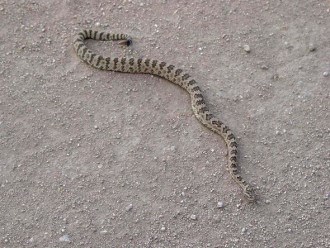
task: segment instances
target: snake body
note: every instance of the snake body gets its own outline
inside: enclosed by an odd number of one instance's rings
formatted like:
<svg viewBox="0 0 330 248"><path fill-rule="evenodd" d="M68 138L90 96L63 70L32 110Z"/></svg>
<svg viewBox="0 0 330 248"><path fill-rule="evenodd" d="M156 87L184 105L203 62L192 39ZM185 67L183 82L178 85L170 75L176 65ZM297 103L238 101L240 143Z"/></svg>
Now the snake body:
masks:
<svg viewBox="0 0 330 248"><path fill-rule="evenodd" d="M116 57L106 57L96 54L86 47L84 40L86 39L90 39L106 41L113 40L123 40L129 46L131 42L130 36L123 34L113 34L105 32L101 32L94 30L82 30L76 37L74 43L74 48L79 58L88 64L97 69L114 71L118 72L135 73L143 73L156 75L168 80L169 81L180 86L188 92L191 98L191 105L196 118L204 125L208 128L221 136L227 144L228 152L228 160L227 167L230 174L233 179L240 187L244 195L249 202L253 202L255 199L255 195L253 189L242 177L239 172L237 164L238 148L235 136L231 130L211 113L205 102L200 88L195 80L190 75L170 64L156 60L136 58Z"/></svg>

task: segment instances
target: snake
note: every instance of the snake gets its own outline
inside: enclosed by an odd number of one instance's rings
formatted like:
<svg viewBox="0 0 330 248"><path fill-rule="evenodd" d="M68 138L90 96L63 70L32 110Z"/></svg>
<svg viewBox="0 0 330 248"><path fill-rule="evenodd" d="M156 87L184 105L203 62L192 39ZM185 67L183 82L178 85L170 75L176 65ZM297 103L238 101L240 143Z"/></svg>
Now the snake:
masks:
<svg viewBox="0 0 330 248"><path fill-rule="evenodd" d="M228 126L214 116L210 111L206 103L200 87L196 81L187 73L171 64L165 62L147 58L121 57L104 57L91 51L86 45L84 41L87 39L106 41L117 41L126 46L132 45L132 38L126 34L118 34L88 29L84 29L77 34L73 43L74 49L80 59L96 69L128 73L140 73L156 75L169 81L181 87L189 93L191 100L191 106L194 114L199 121L206 127L222 137L226 144L227 148L227 169L233 180L237 183L248 202L255 202L256 196L253 187L242 178L238 165L238 145L235 136Z"/></svg>

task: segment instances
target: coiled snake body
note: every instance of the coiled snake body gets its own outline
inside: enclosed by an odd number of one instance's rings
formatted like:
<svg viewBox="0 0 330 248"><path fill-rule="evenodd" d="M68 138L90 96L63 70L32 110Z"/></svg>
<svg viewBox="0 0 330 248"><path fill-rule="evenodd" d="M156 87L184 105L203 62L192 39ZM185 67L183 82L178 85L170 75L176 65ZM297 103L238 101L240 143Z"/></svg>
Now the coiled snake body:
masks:
<svg viewBox="0 0 330 248"><path fill-rule="evenodd" d="M196 81L188 74L172 65L157 60L120 57L110 58L112 57L104 57L94 53L85 46L84 39L90 39L107 41L110 40L123 40L129 46L132 40L126 34L112 34L104 32L100 32L95 30L82 30L76 37L74 43L74 48L79 58L93 67L103 70L131 73L144 73L156 75L168 80L171 82L180 86L188 92L191 98L191 103L194 114L199 121L208 128L221 136L226 142L228 150L228 160L227 167L230 174L233 179L241 188L244 195L248 201L253 202L255 199L255 195L251 186L243 179L239 173L237 165L237 160L238 146L234 135L230 129L218 119L211 114L207 106L201 91Z"/></svg>

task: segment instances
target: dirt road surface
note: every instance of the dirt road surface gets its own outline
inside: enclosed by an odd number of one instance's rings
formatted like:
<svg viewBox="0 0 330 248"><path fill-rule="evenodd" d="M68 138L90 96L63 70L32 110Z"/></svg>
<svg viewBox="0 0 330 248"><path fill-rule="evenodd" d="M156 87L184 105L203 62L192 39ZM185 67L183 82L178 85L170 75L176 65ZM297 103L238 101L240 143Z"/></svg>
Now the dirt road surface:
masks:
<svg viewBox="0 0 330 248"><path fill-rule="evenodd" d="M207 1L133 0L116 1L2 0L0 6L0 247L291 247L330 247L329 226L330 162L329 116L330 96L330 2L325 0L246 1L242 0ZM110 42L88 41L88 46L102 55L115 54L162 60L182 68L198 81L213 113L231 128L238 138L240 153L239 162L243 177L254 186L259 197L257 204L248 204L226 170L226 146L222 139L201 125L193 115L188 94L177 86L155 76L126 74L96 70L79 60L72 47L75 34L85 27L117 33L127 33L133 37L133 46L128 50Z"/></svg>

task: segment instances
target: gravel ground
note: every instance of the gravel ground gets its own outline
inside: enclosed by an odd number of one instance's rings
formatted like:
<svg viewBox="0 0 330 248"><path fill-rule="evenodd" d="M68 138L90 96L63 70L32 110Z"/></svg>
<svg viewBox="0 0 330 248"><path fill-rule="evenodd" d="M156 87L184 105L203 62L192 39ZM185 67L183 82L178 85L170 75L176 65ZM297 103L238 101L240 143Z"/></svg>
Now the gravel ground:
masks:
<svg viewBox="0 0 330 248"><path fill-rule="evenodd" d="M298 247L330 247L329 227L330 161L329 119L330 65L330 2L325 0L242 1L238 0L210 1L144 1L140 0L114 1L63 1L1 0L0 5L0 214L0 247ZM137 75L100 71L90 67L79 60L72 48L74 36L82 27L130 34L133 38L133 47L126 51L110 42L88 41L88 46L102 54L127 54L164 60L186 70L199 82L213 113L230 126L238 138L240 149L239 163L244 177L256 188L260 200L255 204L248 204L226 170L226 147L221 138L206 129L193 117L187 92L162 79L148 75Z"/></svg>

